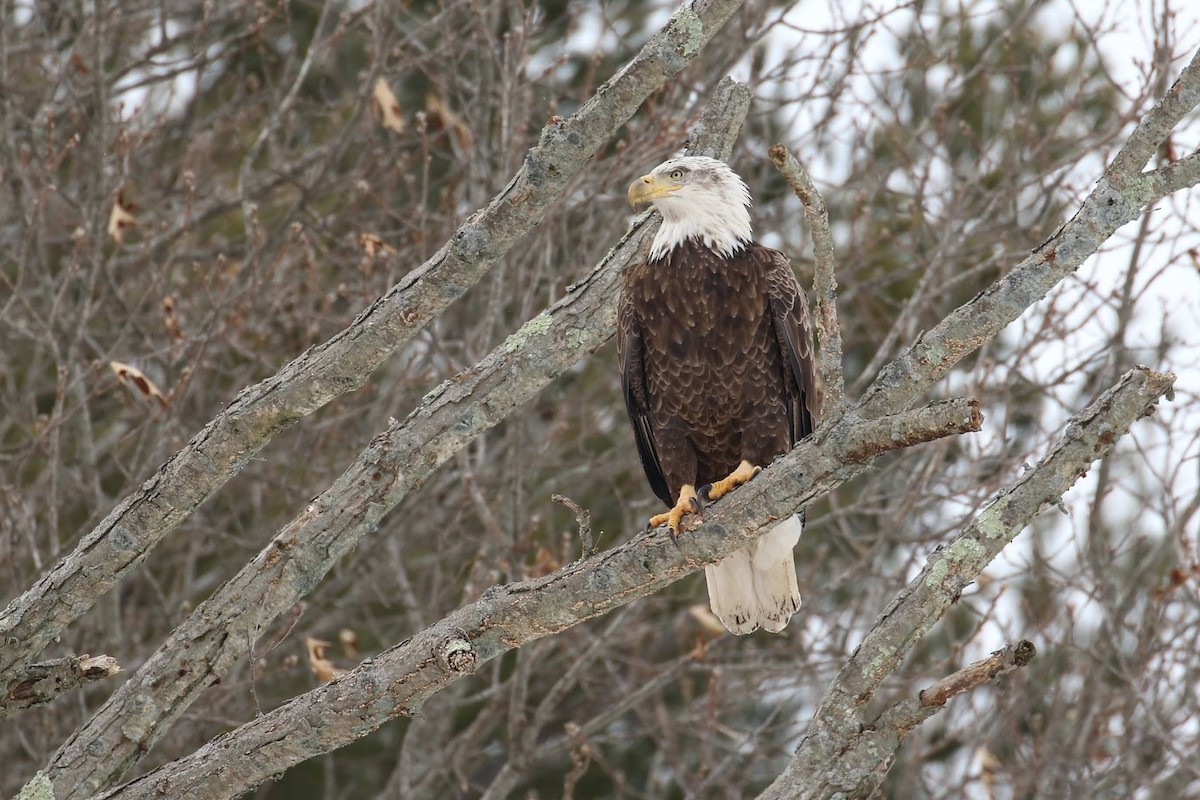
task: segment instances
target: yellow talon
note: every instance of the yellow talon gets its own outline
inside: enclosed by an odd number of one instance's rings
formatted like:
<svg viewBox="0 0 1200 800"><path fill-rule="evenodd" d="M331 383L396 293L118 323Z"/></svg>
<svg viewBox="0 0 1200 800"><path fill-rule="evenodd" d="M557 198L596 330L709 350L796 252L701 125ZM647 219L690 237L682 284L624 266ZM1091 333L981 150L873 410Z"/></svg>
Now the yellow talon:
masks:
<svg viewBox="0 0 1200 800"><path fill-rule="evenodd" d="M705 500L711 502L720 498L737 487L749 481L763 469L759 466L754 465L743 459L738 467L727 477L708 486L707 490L703 492Z"/></svg>
<svg viewBox="0 0 1200 800"><path fill-rule="evenodd" d="M699 514L700 510L699 498L693 485L687 483L681 489L677 503L670 511L653 516L649 521L649 527L654 528L666 523L672 538L677 538L679 534L680 524L684 514Z"/></svg>

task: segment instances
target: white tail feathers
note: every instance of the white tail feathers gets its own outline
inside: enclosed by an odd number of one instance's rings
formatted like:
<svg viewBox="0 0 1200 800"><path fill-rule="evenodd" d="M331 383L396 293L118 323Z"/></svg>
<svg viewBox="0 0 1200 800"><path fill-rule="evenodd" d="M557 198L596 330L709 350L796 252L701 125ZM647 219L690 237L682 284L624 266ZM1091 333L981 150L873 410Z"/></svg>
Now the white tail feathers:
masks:
<svg viewBox="0 0 1200 800"><path fill-rule="evenodd" d="M802 532L802 522L797 514L780 523L746 549L733 553L717 564L705 568L711 607L714 613L730 632L741 635L750 633L760 627L774 634L782 631L802 603L795 570L793 550Z"/></svg>

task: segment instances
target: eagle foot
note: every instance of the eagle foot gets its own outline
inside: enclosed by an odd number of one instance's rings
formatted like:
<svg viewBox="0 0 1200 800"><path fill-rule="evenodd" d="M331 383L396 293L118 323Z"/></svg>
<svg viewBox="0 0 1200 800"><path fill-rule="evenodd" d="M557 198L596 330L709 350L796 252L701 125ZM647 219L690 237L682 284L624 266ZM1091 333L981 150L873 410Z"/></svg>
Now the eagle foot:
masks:
<svg viewBox="0 0 1200 800"><path fill-rule="evenodd" d="M694 487L690 484L686 484L681 489L677 503L670 511L652 516L648 523L649 528L655 528L666 523L672 540L678 540L682 518L688 514L700 515L701 509L701 501Z"/></svg>
<svg viewBox="0 0 1200 800"><path fill-rule="evenodd" d="M762 468L743 459L738 467L724 479L701 487L699 491L699 496L703 502L711 502L720 498L742 484L746 483L760 472Z"/></svg>

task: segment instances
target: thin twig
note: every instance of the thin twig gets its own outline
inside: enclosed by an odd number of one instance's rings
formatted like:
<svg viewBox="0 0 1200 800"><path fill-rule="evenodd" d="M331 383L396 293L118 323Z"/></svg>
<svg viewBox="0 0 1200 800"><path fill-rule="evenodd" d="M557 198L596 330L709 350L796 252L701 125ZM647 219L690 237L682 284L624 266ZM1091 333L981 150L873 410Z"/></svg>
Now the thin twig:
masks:
<svg viewBox="0 0 1200 800"><path fill-rule="evenodd" d="M582 544L582 552L581 557L586 558L596 553L591 533L590 512L568 497L558 494L551 494L551 500L565 506L575 514L580 540Z"/></svg>
<svg viewBox="0 0 1200 800"><path fill-rule="evenodd" d="M783 144L775 144L768 150L772 162L804 205L805 217L813 240L815 261L814 290L818 306L816 322L823 393L822 418L831 418L838 415L845 402L842 341L836 307L836 262L827 210L824 201L808 173Z"/></svg>

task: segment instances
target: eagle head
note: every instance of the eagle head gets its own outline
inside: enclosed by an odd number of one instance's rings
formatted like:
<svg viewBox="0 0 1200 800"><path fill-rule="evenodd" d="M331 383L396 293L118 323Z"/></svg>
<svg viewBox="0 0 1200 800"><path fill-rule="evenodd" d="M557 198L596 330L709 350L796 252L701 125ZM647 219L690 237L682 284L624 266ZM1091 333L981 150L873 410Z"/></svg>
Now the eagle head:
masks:
<svg viewBox="0 0 1200 800"><path fill-rule="evenodd" d="M692 239L724 257L731 256L751 240L752 232L748 208L751 203L749 192L743 180L724 162L703 156L686 156L665 161L650 172L634 180L628 191L628 199L635 208L645 204L653 205L661 214L663 222L652 243L651 258L663 258L676 246Z"/></svg>

